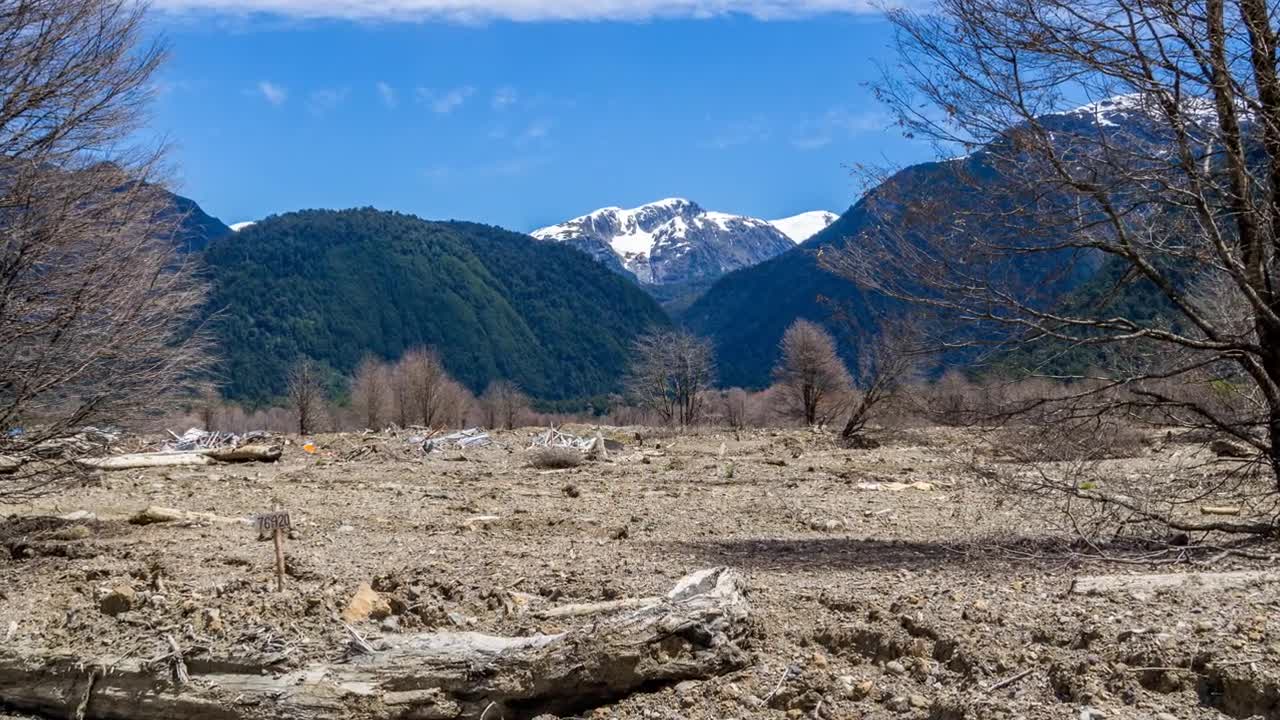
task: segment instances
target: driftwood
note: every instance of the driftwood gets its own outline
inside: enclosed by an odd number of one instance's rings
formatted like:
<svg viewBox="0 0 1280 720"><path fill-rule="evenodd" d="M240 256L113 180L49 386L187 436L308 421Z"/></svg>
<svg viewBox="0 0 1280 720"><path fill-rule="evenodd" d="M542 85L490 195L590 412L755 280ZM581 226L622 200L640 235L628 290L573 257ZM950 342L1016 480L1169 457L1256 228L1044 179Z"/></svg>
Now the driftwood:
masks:
<svg viewBox="0 0 1280 720"><path fill-rule="evenodd" d="M577 617L644 608L656 605L664 600L660 597L647 597L645 598L627 598L616 600L593 603L573 604L532 612L533 617L544 619Z"/></svg>
<svg viewBox="0 0 1280 720"><path fill-rule="evenodd" d="M161 452L159 453L142 453L83 459L77 461L83 466L94 469L107 470L120 470L172 466L205 465L214 464L215 460L199 452Z"/></svg>
<svg viewBox="0 0 1280 720"><path fill-rule="evenodd" d="M1126 575L1084 576L1074 579L1070 591L1075 594L1096 594L1126 591L1149 591L1174 588L1204 590L1220 590L1244 587L1260 583L1280 582L1280 572L1266 571L1235 571L1219 573L1185 573L1150 575Z"/></svg>
<svg viewBox="0 0 1280 720"><path fill-rule="evenodd" d="M200 451L204 455L217 461L229 463L250 462L276 462L282 455L282 449L281 445L265 444L250 444L237 447L214 448Z"/></svg>
<svg viewBox="0 0 1280 720"><path fill-rule="evenodd" d="M0 653L0 705L21 711L71 718L83 701L83 718L146 720L264 720L271 718L319 720L387 720L403 718L494 719L521 720L543 713L574 714L658 684L707 677L744 666L748 659L737 643L746 636L748 608L738 574L721 567L687 576L660 603L609 617L560 634L505 638L473 633L440 633L389 637L377 652L358 654L347 661L312 665L277 675L262 667L184 657L190 682L179 688L170 675L139 660L116 658L35 657Z"/></svg>
<svg viewBox="0 0 1280 720"><path fill-rule="evenodd" d="M246 524L252 523L249 519L225 517L211 513L191 511L155 506L149 506L131 517L130 523L140 525L175 522L179 523L196 524L214 523L219 524L241 523Z"/></svg>
<svg viewBox="0 0 1280 720"><path fill-rule="evenodd" d="M282 449L279 445L267 444L250 444L237 447L222 447L180 452L165 451L159 452L130 454L79 460L80 464L93 469L108 470L119 470L174 466L208 465L218 463L263 462L276 462L282 455Z"/></svg>

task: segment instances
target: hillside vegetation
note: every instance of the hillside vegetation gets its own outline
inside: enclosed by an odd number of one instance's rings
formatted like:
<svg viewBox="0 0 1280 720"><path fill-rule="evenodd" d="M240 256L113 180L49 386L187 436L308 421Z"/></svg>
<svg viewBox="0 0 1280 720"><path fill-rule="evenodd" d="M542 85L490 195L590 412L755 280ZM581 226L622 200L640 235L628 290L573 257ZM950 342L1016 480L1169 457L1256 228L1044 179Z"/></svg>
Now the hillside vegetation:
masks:
<svg viewBox="0 0 1280 720"><path fill-rule="evenodd" d="M570 248L535 242L527 236L473 223L424 221L409 215L362 209L342 211L308 211L276 216L213 242L205 253L212 286L211 307L217 314L214 327L225 356L222 366L227 397L252 402L267 402L283 393L287 368L301 355L308 355L339 373L348 374L367 352L391 359L417 344L436 347L452 375L477 393L492 379L511 379L535 397L552 400L592 396L619 389L632 339L647 328L669 323L661 308L638 287Z"/></svg>

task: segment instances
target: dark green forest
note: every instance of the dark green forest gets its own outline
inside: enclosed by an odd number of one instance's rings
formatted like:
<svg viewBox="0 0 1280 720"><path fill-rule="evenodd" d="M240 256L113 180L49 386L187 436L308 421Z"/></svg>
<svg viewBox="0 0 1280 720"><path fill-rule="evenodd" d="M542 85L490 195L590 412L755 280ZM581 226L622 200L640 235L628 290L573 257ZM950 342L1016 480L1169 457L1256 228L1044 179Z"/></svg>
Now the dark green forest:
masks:
<svg viewBox="0 0 1280 720"><path fill-rule="evenodd" d="M464 222L430 222L404 214L361 209L342 211L313 210L276 216L212 242L204 254L210 281L213 330L223 355L220 377L229 398L252 403L270 402L284 391L286 369L301 355L309 356L341 374L349 373L367 352L391 360L416 344L436 347L453 377L477 392L494 379L511 379L536 398L552 401L594 396L619 390L633 337L651 327L670 323L660 307L635 284L597 264L585 254L494 227Z"/></svg>

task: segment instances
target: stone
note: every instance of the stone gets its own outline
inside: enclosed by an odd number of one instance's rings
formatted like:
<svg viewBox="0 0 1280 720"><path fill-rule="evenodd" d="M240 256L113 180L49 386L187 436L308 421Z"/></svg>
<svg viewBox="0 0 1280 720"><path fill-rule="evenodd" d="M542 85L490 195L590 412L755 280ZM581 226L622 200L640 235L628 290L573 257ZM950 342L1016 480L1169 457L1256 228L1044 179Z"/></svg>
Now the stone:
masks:
<svg viewBox="0 0 1280 720"><path fill-rule="evenodd" d="M133 609L137 602L137 593L129 585L119 585L101 599L99 606L103 613L111 616L115 616Z"/></svg>
<svg viewBox="0 0 1280 720"><path fill-rule="evenodd" d="M97 519L96 513L84 510L80 510L65 514L59 517L59 519L67 521L92 521Z"/></svg>
<svg viewBox="0 0 1280 720"><path fill-rule="evenodd" d="M573 483L568 483L561 488L561 492L567 497L572 498L578 498L581 494L579 487Z"/></svg>
<svg viewBox="0 0 1280 720"><path fill-rule="evenodd" d="M383 619L380 626L383 631L391 633L399 633L401 628L399 618L393 615Z"/></svg>
<svg viewBox="0 0 1280 720"><path fill-rule="evenodd" d="M355 623L370 619L381 620L391 614L391 608L388 602L366 582L360 584L342 614L342 619L348 623Z"/></svg>
<svg viewBox="0 0 1280 720"><path fill-rule="evenodd" d="M901 662L894 660L885 664L885 671L894 675L904 675L908 672L905 667Z"/></svg>
<svg viewBox="0 0 1280 720"><path fill-rule="evenodd" d="M814 653L812 660L813 666L820 668L824 668L828 666L829 662L825 654L820 651Z"/></svg>
<svg viewBox="0 0 1280 720"><path fill-rule="evenodd" d="M1155 714L1155 720L1179 720L1175 715L1165 712Z"/></svg>
<svg viewBox="0 0 1280 720"><path fill-rule="evenodd" d="M893 696L884 704L891 710L897 712L904 712L909 708L910 704L908 698L904 696Z"/></svg>
<svg viewBox="0 0 1280 720"><path fill-rule="evenodd" d="M909 703L913 708L922 709L929 707L929 700L922 695L918 694L914 694L909 697Z"/></svg>

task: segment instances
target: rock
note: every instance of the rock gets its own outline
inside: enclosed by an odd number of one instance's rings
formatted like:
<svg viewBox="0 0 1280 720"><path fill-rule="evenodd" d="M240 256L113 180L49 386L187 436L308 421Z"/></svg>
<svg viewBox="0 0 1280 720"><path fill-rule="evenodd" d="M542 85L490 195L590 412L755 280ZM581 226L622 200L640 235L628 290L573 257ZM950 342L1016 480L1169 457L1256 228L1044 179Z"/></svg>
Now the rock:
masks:
<svg viewBox="0 0 1280 720"><path fill-rule="evenodd" d="M345 622L354 624L369 619L381 620L391 614L391 608L387 601L380 595L367 583L361 583L342 614L342 618Z"/></svg>
<svg viewBox="0 0 1280 720"><path fill-rule="evenodd" d="M839 682L841 686L841 692L845 698L852 700L861 700L870 696L875 688L873 681L869 679L857 680L852 676L846 675L839 678Z"/></svg>
<svg viewBox="0 0 1280 720"><path fill-rule="evenodd" d="M353 526L344 524L339 527L337 531L340 533L350 533L355 531L355 528Z"/></svg>
<svg viewBox="0 0 1280 720"><path fill-rule="evenodd" d="M561 488L561 492L567 497L572 498L580 498L581 492L577 485L573 483L568 483Z"/></svg>
<svg viewBox="0 0 1280 720"><path fill-rule="evenodd" d="M133 609L137 602L137 594L129 585L119 585L100 600L99 607L103 613L111 616L115 616Z"/></svg>
<svg viewBox="0 0 1280 720"><path fill-rule="evenodd" d="M610 536L612 540L620 540L627 539L629 535L629 528L626 524L613 530Z"/></svg>
<svg viewBox="0 0 1280 720"><path fill-rule="evenodd" d="M92 521L97 519L96 513L84 510L78 510L58 517L59 519L67 521Z"/></svg>
<svg viewBox="0 0 1280 720"><path fill-rule="evenodd" d="M901 662L894 660L885 664L885 671L891 674L900 676L904 675L908 672L905 667Z"/></svg>
<svg viewBox="0 0 1280 720"><path fill-rule="evenodd" d="M824 668L828 666L829 662L825 654L820 651L814 653L812 660L812 662L815 667Z"/></svg>
<svg viewBox="0 0 1280 720"><path fill-rule="evenodd" d="M1179 720L1176 716L1170 713L1156 713L1154 720Z"/></svg>
<svg viewBox="0 0 1280 720"><path fill-rule="evenodd" d="M909 697L909 703L912 708L923 709L929 707L929 700L922 695L918 694L914 694Z"/></svg>
<svg viewBox="0 0 1280 720"><path fill-rule="evenodd" d="M1080 710L1079 720L1104 720L1108 716L1101 710L1090 706L1086 706Z"/></svg>
<svg viewBox="0 0 1280 720"><path fill-rule="evenodd" d="M904 696L893 696L884 704L891 710L897 712L904 712L911 706L908 698Z"/></svg>
<svg viewBox="0 0 1280 720"><path fill-rule="evenodd" d="M399 633L401 629L399 618L393 615L383 619L380 626L383 631L391 633Z"/></svg>

